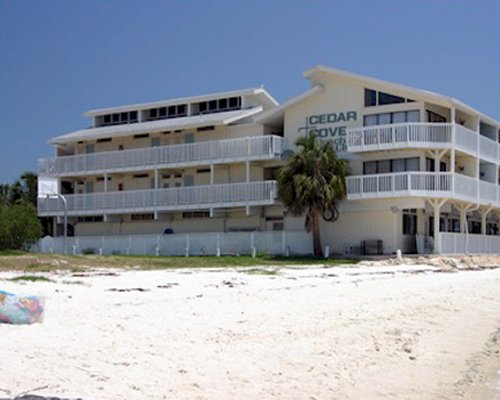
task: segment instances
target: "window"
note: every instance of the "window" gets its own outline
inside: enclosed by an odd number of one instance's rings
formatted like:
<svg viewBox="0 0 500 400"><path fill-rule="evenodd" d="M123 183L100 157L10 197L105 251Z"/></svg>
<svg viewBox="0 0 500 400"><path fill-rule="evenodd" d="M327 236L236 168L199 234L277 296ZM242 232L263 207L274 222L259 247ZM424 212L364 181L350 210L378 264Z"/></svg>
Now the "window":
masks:
<svg viewBox="0 0 500 400"><path fill-rule="evenodd" d="M212 125L213 126L208 126L198 127L197 130L199 132L206 131L210 131L215 129L216 128Z"/></svg>
<svg viewBox="0 0 500 400"><path fill-rule="evenodd" d="M429 124L430 123L444 123L446 122L446 118L438 114L431 111L427 110L427 115Z"/></svg>
<svg viewBox="0 0 500 400"><path fill-rule="evenodd" d="M136 174L134 175L133 176L134 179L148 178L149 176L149 174Z"/></svg>
<svg viewBox="0 0 500 400"><path fill-rule="evenodd" d="M193 104L194 114L199 114L220 112L239 109L241 108L241 97L232 97L230 98L215 99L211 100L197 103Z"/></svg>
<svg viewBox="0 0 500 400"><path fill-rule="evenodd" d="M414 102L414 100L408 99L398 96L383 92L378 92L374 90L365 88L365 94L364 99L365 107L377 106L402 103L409 102Z"/></svg>
<svg viewBox="0 0 500 400"><path fill-rule="evenodd" d="M416 209L404 209L403 212L403 234L406 235L415 235L417 231L417 213Z"/></svg>
<svg viewBox="0 0 500 400"><path fill-rule="evenodd" d="M204 168L202 169L197 169L197 171L195 172L200 173L210 173L210 168Z"/></svg>
<svg viewBox="0 0 500 400"><path fill-rule="evenodd" d="M158 116L161 117L165 117L167 114L167 109L166 107L162 107L158 109ZM169 109L171 108L170 106Z"/></svg>
<svg viewBox="0 0 500 400"><path fill-rule="evenodd" d="M364 117L364 126L368 126L383 125L403 123L412 122L420 122L420 112L417 110L412 110L408 111L389 113L385 113L366 115Z"/></svg>
<svg viewBox="0 0 500 400"><path fill-rule="evenodd" d="M104 120L104 124L108 124L111 123L111 115L107 114L109 115L104 115L103 122Z"/></svg>
<svg viewBox="0 0 500 400"><path fill-rule="evenodd" d="M148 138L149 136L149 134L147 133L145 134L137 134L133 136L133 139L137 139Z"/></svg>
<svg viewBox="0 0 500 400"><path fill-rule="evenodd" d="M131 220L134 221L153 220L154 218L154 214L150 213L142 213L138 214L131 214Z"/></svg>
<svg viewBox="0 0 500 400"><path fill-rule="evenodd" d="M377 104L377 92L373 90L367 89L365 89L365 107L374 106L378 105Z"/></svg>
<svg viewBox="0 0 500 400"><path fill-rule="evenodd" d="M97 139L96 142L98 143L111 142L112 140L112 138L100 138L102 139Z"/></svg>
<svg viewBox="0 0 500 400"><path fill-rule="evenodd" d="M209 218L210 216L210 212L208 211L189 211L187 212L183 212L182 215L183 219L203 218Z"/></svg>
<svg viewBox="0 0 500 400"><path fill-rule="evenodd" d="M382 92L378 92L378 105L383 105L392 104L403 103L405 102L405 98L397 96Z"/></svg>
<svg viewBox="0 0 500 400"><path fill-rule="evenodd" d="M82 217L78 217L77 221L80 222L102 222L103 220L103 216L84 216Z"/></svg>
<svg viewBox="0 0 500 400"><path fill-rule="evenodd" d="M415 171L419 171L419 165L420 161L418 157L414 157L410 158L406 158L383 160L372 161L368 161L363 163L363 174L367 175L372 174Z"/></svg>

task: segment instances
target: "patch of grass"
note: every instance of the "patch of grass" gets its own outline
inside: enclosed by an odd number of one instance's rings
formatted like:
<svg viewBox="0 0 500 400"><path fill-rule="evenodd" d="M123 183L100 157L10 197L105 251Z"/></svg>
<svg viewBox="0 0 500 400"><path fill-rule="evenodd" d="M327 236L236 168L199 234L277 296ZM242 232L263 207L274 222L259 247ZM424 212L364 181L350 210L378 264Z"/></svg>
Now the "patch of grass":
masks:
<svg viewBox="0 0 500 400"><path fill-rule="evenodd" d="M256 257L246 256L228 255L219 257L213 256L197 256L193 257L173 256L148 256L114 255L105 256L91 255L77 255L39 254L23 253L23 255L7 256L0 258L0 270L16 270L30 272L49 272L53 270L66 270L76 273L83 272L89 269L98 268L136 269L147 270L189 268L215 268L238 267L260 267L273 266L278 267L308 265L322 265L329 267L350 264L356 264L359 260L351 259L328 258L328 259L303 256L293 256L289 257L265 255L260 254Z"/></svg>
<svg viewBox="0 0 500 400"><path fill-rule="evenodd" d="M271 269L252 268L250 269L240 271L251 275L258 275L273 276L278 275L279 271L275 269L269 270Z"/></svg>
<svg viewBox="0 0 500 400"><path fill-rule="evenodd" d="M16 256L29 254L29 253L19 250L0 250L0 256Z"/></svg>
<svg viewBox="0 0 500 400"><path fill-rule="evenodd" d="M35 282L39 281L46 282L52 282L51 280L47 278L42 276L28 275L24 275L16 277L15 277L9 280L14 281L26 281Z"/></svg>

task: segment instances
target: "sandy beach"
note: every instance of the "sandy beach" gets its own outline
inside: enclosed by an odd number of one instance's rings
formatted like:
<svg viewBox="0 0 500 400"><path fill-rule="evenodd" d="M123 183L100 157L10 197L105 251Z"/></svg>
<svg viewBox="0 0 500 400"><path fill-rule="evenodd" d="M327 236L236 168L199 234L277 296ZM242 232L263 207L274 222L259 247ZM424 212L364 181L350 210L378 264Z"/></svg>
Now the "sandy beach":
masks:
<svg viewBox="0 0 500 400"><path fill-rule="evenodd" d="M89 271L82 273L64 272L45 274L52 282L16 282L9 280L21 272L0 272L0 288L17 293L36 293L46 296L47 309L44 323L28 326L0 325L0 400L28 392L46 396L88 399L416 399L500 399L500 269L468 271L438 272L434 266L390 266L284 268L279 270L236 270Z"/></svg>

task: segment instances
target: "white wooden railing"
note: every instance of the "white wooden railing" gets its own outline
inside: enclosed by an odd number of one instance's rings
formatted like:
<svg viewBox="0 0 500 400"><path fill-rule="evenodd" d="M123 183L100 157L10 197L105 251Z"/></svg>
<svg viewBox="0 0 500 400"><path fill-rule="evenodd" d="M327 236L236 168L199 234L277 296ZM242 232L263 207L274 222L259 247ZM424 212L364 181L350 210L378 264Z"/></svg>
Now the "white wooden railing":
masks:
<svg viewBox="0 0 500 400"><path fill-rule="evenodd" d="M403 196L450 198L500 207L500 186L460 174L448 172L437 173L431 172L402 172L398 173L349 176L346 180L348 200L355 200L369 198L385 198Z"/></svg>
<svg viewBox="0 0 500 400"><path fill-rule="evenodd" d="M440 233L441 239L441 254L500 254L500 236L488 235L470 234L466 235L466 234L442 232Z"/></svg>
<svg viewBox="0 0 500 400"><path fill-rule="evenodd" d="M404 123L400 124L381 125L347 129L347 143L348 151L355 152L383 150L408 147L429 148L448 148L454 144L457 149L493 162L500 162L500 144L489 138L481 135L459 124L445 123Z"/></svg>
<svg viewBox="0 0 500 400"><path fill-rule="evenodd" d="M209 232L164 234L105 236L92 236L68 237L65 242L64 237L47 237L41 240L33 250L45 253L56 253L79 254L92 252L96 254L108 255L110 254L166 256L249 255L257 253L287 255L306 255L312 253L312 236L304 231L291 232L279 231L257 231L253 232Z"/></svg>
<svg viewBox="0 0 500 400"><path fill-rule="evenodd" d="M162 189L140 190L106 192L72 195L66 195L68 215L95 215L128 212L145 212L198 209L263 205L274 204L277 194L276 181L260 181L258 182L203 185L189 187ZM56 198L46 198L40 197L38 201L38 212L40 216L63 215L63 204Z"/></svg>
<svg viewBox="0 0 500 400"><path fill-rule="evenodd" d="M267 135L233 139L208 141L202 142L117 151L110 151L43 159L39 159L39 174L43 176L86 175L90 173L104 173L130 171L150 168L186 166L190 164L211 163L221 163L239 161L279 158L284 150L284 139L278 136Z"/></svg>

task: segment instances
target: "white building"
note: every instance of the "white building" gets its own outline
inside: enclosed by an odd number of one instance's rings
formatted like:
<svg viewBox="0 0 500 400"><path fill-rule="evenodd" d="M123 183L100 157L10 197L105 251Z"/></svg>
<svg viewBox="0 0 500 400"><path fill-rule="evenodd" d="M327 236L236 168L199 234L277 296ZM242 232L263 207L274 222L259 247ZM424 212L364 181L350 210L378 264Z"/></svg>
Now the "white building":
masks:
<svg viewBox="0 0 500 400"><path fill-rule="evenodd" d="M304 231L304 219L289 216L277 200L276 173L298 137L312 131L323 140L332 140L342 156L349 160L350 174L347 180L347 199L340 205L340 218L334 223L324 220L321 226L323 245L340 254L411 252L463 253L468 252L500 252L500 146L499 141L500 123L454 98L320 66L304 73L312 85L309 90L279 106L263 88L89 111L85 114L92 118L92 127L53 138L57 157L40 160L40 182L57 179L57 188L66 198L68 219L75 236L67 240L74 252L80 251L87 245L105 252L118 251L178 254L168 246L177 241L176 248L189 249L195 237L206 250L200 253L229 252L265 251L276 252L307 252L311 250L310 238ZM62 231L63 203L56 198L40 197L38 215L54 217L59 235ZM142 235L143 250L134 250L132 243L140 239L132 235ZM240 239L250 244L243 249L236 244ZM230 239L234 244L226 248L220 243Z"/></svg>

